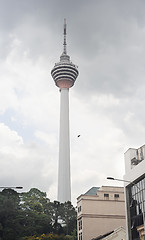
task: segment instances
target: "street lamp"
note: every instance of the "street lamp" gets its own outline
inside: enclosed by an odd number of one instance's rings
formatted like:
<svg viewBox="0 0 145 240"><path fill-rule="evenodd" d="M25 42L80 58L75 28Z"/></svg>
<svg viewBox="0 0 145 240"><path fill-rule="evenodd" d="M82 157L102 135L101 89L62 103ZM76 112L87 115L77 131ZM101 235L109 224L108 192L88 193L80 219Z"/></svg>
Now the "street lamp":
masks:
<svg viewBox="0 0 145 240"><path fill-rule="evenodd" d="M144 205L144 201L143 190L142 192L139 186L135 183L132 181L122 179L118 179L113 177L107 177L108 180L112 180L124 182L125 184L125 182L128 183L132 184L132 185L137 187L139 190L140 191L141 191L142 195L142 205L143 217L144 231L144 240L145 238L145 212Z"/></svg>
<svg viewBox="0 0 145 240"><path fill-rule="evenodd" d="M119 181L126 182L134 184L134 183L128 180L119 179L112 177L107 177L108 180L114 180Z"/></svg>
<svg viewBox="0 0 145 240"><path fill-rule="evenodd" d="M107 177L108 180L114 180L128 183L133 184L131 185L136 186L140 191L140 187L139 189L138 185L136 185L136 183L132 181L127 180L119 179L112 177Z"/></svg>
<svg viewBox="0 0 145 240"><path fill-rule="evenodd" d="M19 186L15 186L17 187L0 187L2 189L6 188L7 189L23 189L23 187Z"/></svg>

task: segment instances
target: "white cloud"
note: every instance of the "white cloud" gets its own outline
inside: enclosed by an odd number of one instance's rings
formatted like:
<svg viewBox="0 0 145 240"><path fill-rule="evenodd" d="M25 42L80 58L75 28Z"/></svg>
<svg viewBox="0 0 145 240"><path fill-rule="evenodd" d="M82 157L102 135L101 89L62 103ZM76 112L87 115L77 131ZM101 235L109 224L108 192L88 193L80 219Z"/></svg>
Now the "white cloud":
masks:
<svg viewBox="0 0 145 240"><path fill-rule="evenodd" d="M24 191L28 191L32 187L37 187L45 191L49 191L49 189L53 187L54 177L56 177L55 168L56 163L55 162L56 159L49 156L49 151L47 150L48 146L42 146L35 143L32 143L28 145L24 144L21 137L14 131L10 130L8 127L3 124L0 124L0 136L1 134L0 143L1 173L0 179L1 183L1 186L12 186L21 185L24 187ZM53 194L48 197L54 197L54 192Z"/></svg>
<svg viewBox="0 0 145 240"><path fill-rule="evenodd" d="M0 45L1 49L0 60L0 84L0 152L2 173L0 177L1 184L15 184L19 183L24 186L26 190L34 186L48 192L48 197L54 199L56 195L57 181L59 118L60 93L54 83L50 73L53 66L59 60L63 47L63 39L62 35L64 14L67 19L68 26L67 31L68 52L73 62L79 66L80 74L74 86L70 91L70 116L71 150L72 184L72 194L74 203L77 196L86 191L92 186L98 186L109 183L105 180L108 175L114 175L121 178L124 174L124 152L130 147L138 147L144 144L145 126L144 105L145 101L144 92L144 75L145 49L144 45L145 37L145 27L144 5L143 1L120 1L114 0L108 1L78 1L77 5L64 1L60 4L59 0L42 2L30 0L28 5L27 1L22 2L15 0L13 4L8 0L10 9L5 2L1 2L0 13ZM5 19L6 11L10 18ZM78 133L81 137L77 138Z"/></svg>
<svg viewBox="0 0 145 240"><path fill-rule="evenodd" d="M11 148L12 150L15 147L19 147L20 145L20 148L23 143L23 141L22 137L18 136L17 132L14 131L9 129L8 126L7 127L4 123L0 123L0 137L1 135L0 142L0 148L2 149L6 147L8 144Z"/></svg>
<svg viewBox="0 0 145 240"><path fill-rule="evenodd" d="M37 130L35 133L35 135L38 139L42 140L42 141L50 146L51 144L53 146L57 144L56 137L54 134L50 134L40 131Z"/></svg>

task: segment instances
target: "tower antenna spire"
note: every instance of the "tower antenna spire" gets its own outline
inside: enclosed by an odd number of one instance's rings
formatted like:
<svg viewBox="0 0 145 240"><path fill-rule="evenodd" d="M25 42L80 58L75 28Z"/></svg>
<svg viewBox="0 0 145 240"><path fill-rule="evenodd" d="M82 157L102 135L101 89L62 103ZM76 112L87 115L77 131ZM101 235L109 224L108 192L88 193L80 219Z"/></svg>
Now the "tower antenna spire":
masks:
<svg viewBox="0 0 145 240"><path fill-rule="evenodd" d="M63 47L64 45L63 53L66 54L67 54L66 47L67 43L66 45L66 19L64 19L64 40Z"/></svg>

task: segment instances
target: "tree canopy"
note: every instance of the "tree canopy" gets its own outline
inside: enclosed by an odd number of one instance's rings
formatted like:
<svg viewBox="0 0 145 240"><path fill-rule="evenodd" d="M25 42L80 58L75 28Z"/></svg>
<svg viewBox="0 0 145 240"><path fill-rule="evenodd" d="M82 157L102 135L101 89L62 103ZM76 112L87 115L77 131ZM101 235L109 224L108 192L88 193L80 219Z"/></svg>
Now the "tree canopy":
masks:
<svg viewBox="0 0 145 240"><path fill-rule="evenodd" d="M31 191L20 193L20 194L15 191L11 189L4 189L0 194L0 240L18 240L49 239L71 239L75 240L76 232L76 211L71 202L61 203L56 201L52 202L48 199L46 193L39 190L40 189L33 188L29 190Z"/></svg>

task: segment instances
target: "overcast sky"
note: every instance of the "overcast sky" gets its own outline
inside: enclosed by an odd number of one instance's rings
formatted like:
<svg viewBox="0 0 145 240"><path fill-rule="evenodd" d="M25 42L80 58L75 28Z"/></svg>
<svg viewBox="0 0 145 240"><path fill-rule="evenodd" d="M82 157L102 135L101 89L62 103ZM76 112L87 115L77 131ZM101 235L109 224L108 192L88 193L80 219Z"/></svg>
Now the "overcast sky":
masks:
<svg viewBox="0 0 145 240"><path fill-rule="evenodd" d="M0 186L13 186L20 185L24 187L24 192L34 187L46 192L51 201L57 198L57 186L59 131L59 119L60 93L51 76L51 70L56 62L58 62L63 49L63 27L64 17L67 21L67 51L73 63L77 65L79 70L79 76L73 88L70 89L70 121L72 200L76 205L76 198L93 186L114 185L118 183L106 181L106 176L112 176L122 179L125 172L124 165L124 152L129 148L137 148L145 144L145 116L144 112L145 104L145 0L81 0L77 1L65 0L0 0L0 170ZM79 133L81 137L77 137Z"/></svg>

